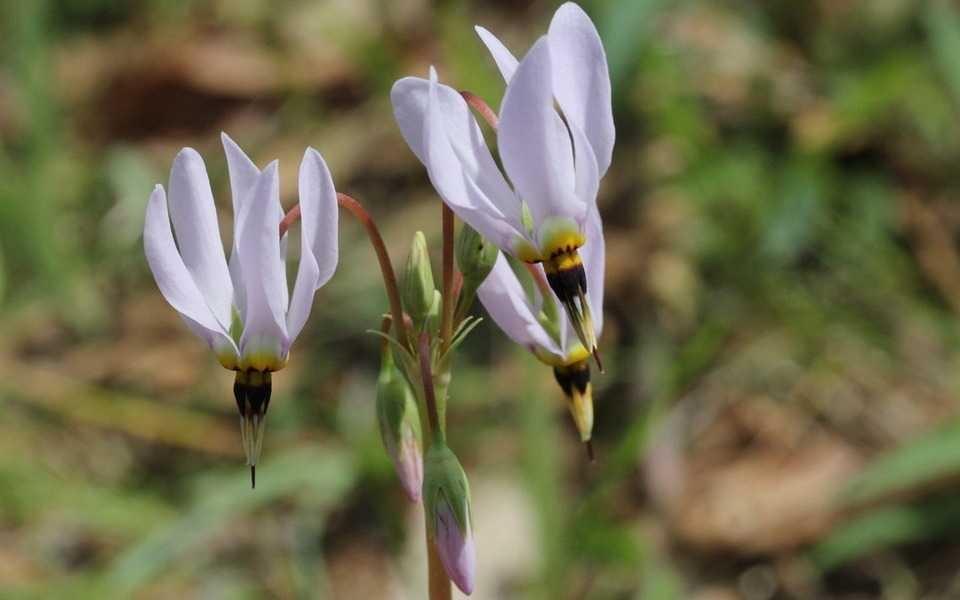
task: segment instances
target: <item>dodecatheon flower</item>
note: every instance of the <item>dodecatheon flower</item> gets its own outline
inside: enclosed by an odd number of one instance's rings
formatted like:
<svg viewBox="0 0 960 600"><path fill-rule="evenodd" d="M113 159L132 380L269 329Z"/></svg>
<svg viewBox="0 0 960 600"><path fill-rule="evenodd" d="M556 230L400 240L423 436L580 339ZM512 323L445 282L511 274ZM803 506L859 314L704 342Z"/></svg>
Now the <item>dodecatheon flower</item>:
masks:
<svg viewBox="0 0 960 600"><path fill-rule="evenodd" d="M337 199L330 173L321 155L311 147L306 150L299 170L299 206L301 218L301 255L292 295L287 288L286 261L287 236L280 231L284 212L280 204L277 160L261 171L225 133L221 135L228 165L234 215L234 234L230 260L226 259L217 222L216 207L203 159L193 148L183 148L174 159L169 181L169 193L158 184L148 201L144 230L144 245L147 261L162 295L181 316L188 327L211 347L222 366L236 372L234 392L240 414L243 445L255 486L255 466L262 446L263 423L271 395L271 373L285 367L291 344L304 327L312 305L314 293L329 280L336 268L338 258Z"/></svg>
<svg viewBox="0 0 960 600"><path fill-rule="evenodd" d="M456 456L443 441L433 440L425 458L425 476L423 488L423 497L427 520L428 533L436 548L447 575L463 593L470 595L474 589L475 569L475 549L472 530L469 485L464 471Z"/></svg>
<svg viewBox="0 0 960 600"><path fill-rule="evenodd" d="M556 11L546 35L538 39L520 62L490 32L478 26L477 32L490 51L507 85L500 109L496 140L505 175L500 171L465 100L455 89L439 83L432 67L429 79L409 77L396 81L391 94L395 116L406 141L424 165L437 192L458 216L504 251L527 263L541 263L548 282L568 315L574 332L584 347L596 356L597 348L589 298L589 278L578 250L591 241L586 225L595 209L599 182L610 165L615 135L612 113L610 80L604 49L592 21L577 5L567 2Z"/></svg>
<svg viewBox="0 0 960 600"><path fill-rule="evenodd" d="M478 297L494 321L514 342L529 349L541 362L553 367L555 378L566 396L570 412L588 452L592 456L591 440L593 423L592 387L590 380L589 352L574 333L572 324L565 313L557 309L556 301L550 291L545 270L541 265L527 265L535 285L529 295L506 258L502 254L478 290ZM582 248L584 270L588 278L589 302L597 312L592 322L592 335L599 338L603 323L602 317L605 252L601 220L598 212L594 209L589 212L585 230L587 241Z"/></svg>

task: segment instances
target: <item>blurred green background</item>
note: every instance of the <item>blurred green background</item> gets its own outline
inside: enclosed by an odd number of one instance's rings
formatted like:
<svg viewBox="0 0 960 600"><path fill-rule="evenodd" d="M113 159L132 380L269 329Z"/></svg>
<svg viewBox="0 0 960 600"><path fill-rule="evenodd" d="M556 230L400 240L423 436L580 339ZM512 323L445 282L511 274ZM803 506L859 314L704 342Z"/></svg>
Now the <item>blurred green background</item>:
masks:
<svg viewBox="0 0 960 600"><path fill-rule="evenodd" d="M691 598L702 600L797 598L960 598L960 421L957 417L960 365L960 5L949 1L891 0L598 0L585 3L606 44L613 82L618 143L599 197L608 243L606 326L602 342L607 374L595 377L597 463L587 463L550 373L485 322L457 360L448 433L472 480L479 572L475 598ZM230 376L161 299L143 260L140 232L147 196L183 145L204 154L229 240L229 190L218 132L228 131L261 166L280 157L283 203L296 202L296 166L305 146L315 146L329 162L338 188L363 200L376 217L398 264L416 228L428 231L437 257L439 201L394 124L387 94L394 79L438 65L442 79L498 105L503 86L471 26L483 23L520 55L546 28L556 2L377 0L130 0L6 0L0 10L0 598L423 598L422 515L401 494L377 436L373 407L378 341L363 330L376 327L386 304L372 252L355 221L342 216L341 269L320 294L287 369L277 375L258 488L251 492L241 450Z"/></svg>

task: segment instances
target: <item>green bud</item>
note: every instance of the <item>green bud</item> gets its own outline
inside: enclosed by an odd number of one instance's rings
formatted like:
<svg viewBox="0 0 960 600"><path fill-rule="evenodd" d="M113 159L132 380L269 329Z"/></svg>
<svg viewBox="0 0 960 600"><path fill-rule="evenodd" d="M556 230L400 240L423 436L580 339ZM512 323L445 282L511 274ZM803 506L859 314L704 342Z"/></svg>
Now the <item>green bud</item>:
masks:
<svg viewBox="0 0 960 600"><path fill-rule="evenodd" d="M442 442L434 441L426 455L423 495L428 531L449 577L464 593L469 594L473 591L475 568L475 554L472 531L469 485L464 470L454 453Z"/></svg>
<svg viewBox="0 0 960 600"><path fill-rule="evenodd" d="M435 289L433 302L427 316L427 322L429 330L433 332L439 331L442 314L442 294Z"/></svg>
<svg viewBox="0 0 960 600"><path fill-rule="evenodd" d="M393 359L391 350L387 346L383 353L380 373L378 377L377 388L376 409L381 437L386 451L392 462L403 489L412 502L418 502L421 496L423 477L422 438L419 414L415 397L407 381Z"/></svg>
<svg viewBox="0 0 960 600"><path fill-rule="evenodd" d="M479 286L490 272L495 264L499 254L498 248L482 236L475 230L468 225L464 224L461 229L455 244L455 253L458 267L463 276L466 285Z"/></svg>
<svg viewBox="0 0 960 600"><path fill-rule="evenodd" d="M434 301L435 289L426 239L422 231L417 231L413 239L411 248L401 282L401 295L404 308L418 328L422 327Z"/></svg>

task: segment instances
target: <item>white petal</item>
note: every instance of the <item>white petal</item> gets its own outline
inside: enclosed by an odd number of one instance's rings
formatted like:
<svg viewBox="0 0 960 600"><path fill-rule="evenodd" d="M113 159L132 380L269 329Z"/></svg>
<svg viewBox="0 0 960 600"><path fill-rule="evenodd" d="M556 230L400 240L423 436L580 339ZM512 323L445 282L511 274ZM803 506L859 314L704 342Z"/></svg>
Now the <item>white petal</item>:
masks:
<svg viewBox="0 0 960 600"><path fill-rule="evenodd" d="M302 329L310 313L315 291L324 285L334 273L338 260L338 211L336 193L328 168L321 155L314 148L308 148L300 165L299 178L299 189L301 217L301 254L296 281L287 317L287 330L291 345Z"/></svg>
<svg viewBox="0 0 960 600"><path fill-rule="evenodd" d="M244 208L248 206L247 200L255 185L260 172L256 166L235 142L225 132L221 132L221 140L227 160L231 191L234 221L232 249L228 265L234 287L234 303L241 315L245 311L244 288L237 250L241 218Z"/></svg>
<svg viewBox="0 0 960 600"><path fill-rule="evenodd" d="M553 92L568 122L575 123L584 131L594 149L601 177L605 174L611 162L615 133L612 111L610 78L604 49L596 28L584 11L576 4L566 3L557 10L551 22L548 34L553 72Z"/></svg>
<svg viewBox="0 0 960 600"><path fill-rule="evenodd" d="M581 248L582 259L587 279L587 293L596 337L599 338L602 330L603 320L604 281L605 263L605 243L601 218L597 207L594 203L588 210L585 229L586 242Z"/></svg>
<svg viewBox="0 0 960 600"><path fill-rule="evenodd" d="M183 261L213 314L225 330L230 327L233 298L233 288L225 257L217 220L216 209L204 163L199 154L191 148L185 148L175 157L170 176L169 211L177 242Z"/></svg>
<svg viewBox="0 0 960 600"><path fill-rule="evenodd" d="M501 254L490 273L478 289L478 296L487 311L503 332L509 336L514 342L530 349L537 348L559 357L563 356L560 347L538 322L521 284L509 264L505 256Z"/></svg>
<svg viewBox="0 0 960 600"><path fill-rule="evenodd" d="M237 349L229 335L214 316L178 252L171 229L166 196L162 186L157 185L151 195L147 206L144 230L144 248L147 261L162 295L167 301L184 319L190 328L218 353L225 349L236 357Z"/></svg>
<svg viewBox="0 0 960 600"><path fill-rule="evenodd" d="M597 161L591 145L582 129L574 123L570 123L569 129L572 137L575 157L575 189L577 197L588 207L595 207L600 177Z"/></svg>
<svg viewBox="0 0 960 600"><path fill-rule="evenodd" d="M579 222L583 217L585 206L574 194L574 180L573 153L568 131L554 108L549 45L544 37L537 41L518 67L508 86L503 100L498 131L498 138L500 153L506 172L520 196L529 206L535 222L539 225L549 217L567 217Z"/></svg>
<svg viewBox="0 0 960 600"><path fill-rule="evenodd" d="M491 54L505 82L509 83L518 65L518 61L514 56L502 43L499 39L486 29L480 26L476 26L475 30Z"/></svg>
<svg viewBox="0 0 960 600"><path fill-rule="evenodd" d="M221 140L227 160L235 220L239 219L242 208L246 205L246 201L255 185L261 172L252 161L234 141L225 133L221 131Z"/></svg>
<svg viewBox="0 0 960 600"><path fill-rule="evenodd" d="M288 343L286 328L285 277L279 237L279 213L276 208L279 202L279 185L276 160L261 173L249 199L250 205L239 232L238 255L243 279L245 283L246 305L243 317L243 332L240 345L242 358L246 361L255 354L259 360L264 354L272 360L284 358ZM252 364L253 368L267 368L257 364Z"/></svg>
<svg viewBox="0 0 960 600"><path fill-rule="evenodd" d="M425 166L436 190L457 215L501 248L509 250L515 238L521 236L519 202L496 165L484 140L480 128L462 97L450 87L419 78L408 77L400 80L394 85L391 95L396 119L408 144Z"/></svg>

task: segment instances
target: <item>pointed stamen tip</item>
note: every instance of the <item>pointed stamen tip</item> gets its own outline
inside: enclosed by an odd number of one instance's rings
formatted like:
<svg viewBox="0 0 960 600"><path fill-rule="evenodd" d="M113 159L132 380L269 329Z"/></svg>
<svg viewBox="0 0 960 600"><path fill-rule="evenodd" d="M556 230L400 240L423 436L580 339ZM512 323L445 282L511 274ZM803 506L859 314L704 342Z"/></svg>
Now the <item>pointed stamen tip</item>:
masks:
<svg viewBox="0 0 960 600"><path fill-rule="evenodd" d="M605 369L604 369L599 350L598 346L594 346L592 352L593 357L597 365L598 369L601 374L605 373Z"/></svg>
<svg viewBox="0 0 960 600"><path fill-rule="evenodd" d="M586 440L584 443L587 455L590 463L596 463L595 456L594 448L591 440Z"/></svg>
<svg viewBox="0 0 960 600"><path fill-rule="evenodd" d="M250 465L251 483L251 489L255 489L256 485L256 466L254 465Z"/></svg>

